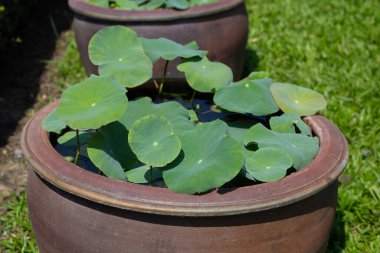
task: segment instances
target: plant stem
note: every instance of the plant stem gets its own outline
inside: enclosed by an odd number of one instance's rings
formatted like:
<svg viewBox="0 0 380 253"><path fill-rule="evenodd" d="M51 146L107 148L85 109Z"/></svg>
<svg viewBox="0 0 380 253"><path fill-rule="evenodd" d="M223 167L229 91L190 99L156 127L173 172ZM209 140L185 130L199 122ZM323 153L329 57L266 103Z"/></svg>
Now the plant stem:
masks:
<svg viewBox="0 0 380 253"><path fill-rule="evenodd" d="M80 148L79 130L77 129L76 129L76 136L77 144L76 155L74 163L76 166L79 158Z"/></svg>
<svg viewBox="0 0 380 253"><path fill-rule="evenodd" d="M164 69L163 76L159 89L158 97L159 96L160 96L162 92L164 84L165 84L167 72L167 69L169 61L167 60L166 60Z"/></svg>
<svg viewBox="0 0 380 253"><path fill-rule="evenodd" d="M151 187L152 183L153 174L152 170L152 166L150 166L150 175L149 184Z"/></svg>

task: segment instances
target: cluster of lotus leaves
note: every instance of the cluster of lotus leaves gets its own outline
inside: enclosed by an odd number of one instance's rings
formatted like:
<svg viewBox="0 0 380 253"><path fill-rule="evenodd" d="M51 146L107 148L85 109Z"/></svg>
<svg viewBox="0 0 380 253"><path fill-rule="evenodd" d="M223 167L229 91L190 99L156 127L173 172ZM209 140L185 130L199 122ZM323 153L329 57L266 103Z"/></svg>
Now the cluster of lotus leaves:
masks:
<svg viewBox="0 0 380 253"><path fill-rule="evenodd" d="M72 86L63 92L60 104L44 120L43 129L59 134L58 142L62 145L76 146L79 140L82 155L88 157L101 172L110 178L132 182L146 184L161 180L165 186L176 192L191 194L204 192L223 186L239 175L243 175L250 180L262 182L274 182L286 176L290 169L300 170L310 163L319 151L318 139L312 136L312 132L300 117L311 115L327 106L323 96L314 91L291 84L274 83L264 72L255 72L239 82L234 83L231 69L224 64L210 61L207 57L207 51L200 50L195 42L184 45L166 39L147 39L138 37L134 31L121 26L116 26L102 29L91 40L89 46L89 55L93 63L99 65L99 76L92 76L82 82ZM266 124L255 124L245 121L230 122L222 118L209 122L199 122L196 112L175 101L156 103L149 97L142 97L128 102L127 88L139 86L151 78L153 64L160 58L169 61L179 57L182 61L177 68L183 72L188 83L198 93L214 93L213 101L222 111L234 114L242 114L246 117L259 117L268 119Z"/></svg>
<svg viewBox="0 0 380 253"><path fill-rule="evenodd" d="M200 5L208 4L218 1L216 0L111 0L86 0L87 3L98 6L106 8L113 8L125 10L153 10L161 8L167 8L181 10L185 10L192 7Z"/></svg>

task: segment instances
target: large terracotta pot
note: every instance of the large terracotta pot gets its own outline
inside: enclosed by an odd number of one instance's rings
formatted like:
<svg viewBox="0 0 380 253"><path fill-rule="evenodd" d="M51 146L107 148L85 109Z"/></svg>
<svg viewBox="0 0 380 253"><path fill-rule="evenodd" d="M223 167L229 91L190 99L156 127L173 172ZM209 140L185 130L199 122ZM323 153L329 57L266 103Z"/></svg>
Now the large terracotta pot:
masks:
<svg viewBox="0 0 380 253"><path fill-rule="evenodd" d="M74 13L74 28L77 42L82 61L88 74L97 73L97 67L90 62L87 51L90 38L98 31L107 26L119 24L127 26L136 31L138 35L148 38L155 38L164 37L180 43L185 44L195 40L202 50L210 50L209 59L222 62L230 66L233 70L235 79L240 79L242 73L248 32L248 20L244 0L221 0L216 3L201 6L197 6L184 11L180 11L169 9L164 9L145 11L130 11L104 8L86 4L84 0L69 0L69 4ZM169 64L168 68L167 83L183 83L184 75L176 69L179 59L174 62ZM164 61L160 60L156 65L154 69L153 77L157 79L161 78L164 68Z"/></svg>
<svg viewBox="0 0 380 253"><path fill-rule="evenodd" d="M340 131L331 123L321 116L306 117L306 121L320 139L321 149L316 158L305 168L279 181L234 189L215 190L201 195L187 195L174 193L167 189L128 183L110 179L85 170L68 162L56 152L52 145L48 133L41 128L41 124L46 115L57 106L57 102L37 112L24 128L22 139L22 147L29 163L28 194L30 216L37 243L42 253L93 252L128 252L137 253L152 252L192 252L196 253L229 252L243 253L248 252L283 252L312 253L325 251L334 217L337 200L337 178L341 173L348 159L347 143Z"/></svg>

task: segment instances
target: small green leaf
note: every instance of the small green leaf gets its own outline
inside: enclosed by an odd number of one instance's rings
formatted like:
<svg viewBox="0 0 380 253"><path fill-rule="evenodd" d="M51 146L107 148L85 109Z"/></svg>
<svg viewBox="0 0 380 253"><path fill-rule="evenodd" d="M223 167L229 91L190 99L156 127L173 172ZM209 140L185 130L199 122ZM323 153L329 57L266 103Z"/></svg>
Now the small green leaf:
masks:
<svg viewBox="0 0 380 253"><path fill-rule="evenodd" d="M248 76L243 79L244 80L251 80L264 79L268 79L272 80L269 78L269 74L266 72L251 72Z"/></svg>
<svg viewBox="0 0 380 253"><path fill-rule="evenodd" d="M144 83L152 77L152 64L148 56L144 52L141 42L134 31L124 26L118 25L105 28L97 32L91 39L89 43L89 55L90 59L95 65L99 65L99 73L102 75L110 74L114 76L119 83L126 87L132 88Z"/></svg>
<svg viewBox="0 0 380 253"><path fill-rule="evenodd" d="M189 3L190 7L202 5L213 3L217 1L218 0L190 0Z"/></svg>
<svg viewBox="0 0 380 253"><path fill-rule="evenodd" d="M65 122L62 120L58 118L57 114L56 109L54 109L47 115L42 124L42 128L47 131L49 132L53 132L58 134L67 126Z"/></svg>
<svg viewBox="0 0 380 253"><path fill-rule="evenodd" d="M68 131L57 139L57 142L62 145L69 146L77 146L77 144L76 131ZM81 146L88 143L89 139L94 134L86 131L79 131L79 138Z"/></svg>
<svg viewBox="0 0 380 253"><path fill-rule="evenodd" d="M183 133L180 136L184 156L180 156L164 170L163 175L164 180L167 186L172 190L179 193L186 193L190 194L204 192L223 185L235 177L239 172L243 164L243 159L242 146L234 139L227 135L227 124L219 120L201 124L194 129Z"/></svg>
<svg viewBox="0 0 380 253"><path fill-rule="evenodd" d="M288 114L285 113L280 116L271 117L270 122L270 126L273 131L284 133L296 133L295 125L300 130L301 134L307 135L311 136L312 135L310 127L301 119L298 115Z"/></svg>
<svg viewBox="0 0 380 253"><path fill-rule="evenodd" d="M310 89L298 86L293 84L281 83L273 83L270 88L274 99L282 111L286 113L295 114L301 116L307 116L312 115L326 107L327 103L323 96L319 93Z"/></svg>
<svg viewBox="0 0 380 253"><path fill-rule="evenodd" d="M204 58L200 59L199 58L186 60L178 65L177 69L185 73L185 76L188 83L194 90L201 92L213 92L217 90L230 84L233 78L233 74L230 68L222 63L209 61L205 56Z"/></svg>
<svg viewBox="0 0 380 253"><path fill-rule="evenodd" d="M150 1L145 4L140 6L141 9L148 10L152 10L157 9L161 7L162 7L162 4L163 6L166 0L152 0Z"/></svg>
<svg viewBox="0 0 380 253"><path fill-rule="evenodd" d="M138 162L136 157L130 148L128 142L128 131L120 122L114 122L100 128L98 132L90 139L87 150L90 160L108 177L121 180L126 180L125 170L131 168Z"/></svg>
<svg viewBox="0 0 380 253"><path fill-rule="evenodd" d="M149 56L153 64L157 62L160 57L166 60L172 60L178 57L186 58L190 58L196 56L203 57L207 55L207 51L200 50L194 49L194 46L198 47L196 44L192 43L185 45L185 46L168 39L164 38L152 39L141 38L142 44L144 48L145 53Z"/></svg>
<svg viewBox="0 0 380 253"><path fill-rule="evenodd" d="M150 166L148 165L141 165L140 163L140 165L127 171L126 174L129 182L143 184L145 184L156 180L162 178L162 169L156 168L152 168L152 178L150 178L151 174L150 173Z"/></svg>
<svg viewBox="0 0 380 253"><path fill-rule="evenodd" d="M150 114L165 117L172 125L176 134L189 130L194 128L194 123L189 120L189 112L182 105L175 101L167 102L159 104L154 104L149 97L143 97L134 101L130 101L127 109L125 113L119 121L123 123L129 130L134 122L139 119Z"/></svg>
<svg viewBox="0 0 380 253"><path fill-rule="evenodd" d="M129 10L135 10L139 9L139 5L134 2L134 1L129 0L126 0L122 1L117 1L118 9Z"/></svg>
<svg viewBox="0 0 380 253"><path fill-rule="evenodd" d="M166 8L172 8L181 10L185 10L185 9L189 8L189 4L187 0L166 0L165 5L166 3Z"/></svg>
<svg viewBox="0 0 380 253"><path fill-rule="evenodd" d="M70 87L64 91L61 97L61 102L57 108L57 114L60 119L66 122L73 129L96 129L111 122L118 120L124 113L128 104L128 100L125 94L126 92L125 88L116 83L112 76L93 76L80 83Z"/></svg>
<svg viewBox="0 0 380 253"><path fill-rule="evenodd" d="M254 152L246 150L245 152L246 162L245 167L251 176L260 181L265 182L273 182L285 177L287 170L293 165L293 160L291 156L286 152L281 149L277 148L270 147L266 147L258 150Z"/></svg>
<svg viewBox="0 0 380 253"><path fill-rule="evenodd" d="M259 148L272 147L279 148L285 151L292 157L294 165L293 165L296 170L300 170L307 165L314 159L317 154L319 150L319 146L313 137L308 136L299 134L277 133L266 128L261 124L257 124L249 129L244 137L244 141L245 145L252 143L257 143Z"/></svg>
<svg viewBox="0 0 380 253"><path fill-rule="evenodd" d="M270 83L265 80L267 79L259 79L253 80L242 81L222 88L216 91L214 98L214 102L219 106L224 109L234 112L243 113L250 113L254 115L260 116L267 115L277 112L279 108L273 98L269 89Z"/></svg>
<svg viewBox="0 0 380 253"><path fill-rule="evenodd" d="M86 0L87 3L93 5L99 6L105 8L109 8L109 0Z"/></svg>
<svg viewBox="0 0 380 253"><path fill-rule="evenodd" d="M171 123L166 118L155 115L148 115L134 122L130 129L130 133L128 137L128 140L132 150L141 162L154 167L162 167L171 162L177 157L181 149L181 142L177 135L175 135L173 127Z"/></svg>

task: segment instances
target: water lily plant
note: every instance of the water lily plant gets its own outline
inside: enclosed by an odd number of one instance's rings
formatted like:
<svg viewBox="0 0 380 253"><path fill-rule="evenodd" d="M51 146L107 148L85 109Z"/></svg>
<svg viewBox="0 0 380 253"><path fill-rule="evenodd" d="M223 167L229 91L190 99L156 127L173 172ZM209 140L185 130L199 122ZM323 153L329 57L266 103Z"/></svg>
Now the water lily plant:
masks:
<svg viewBox="0 0 380 253"><path fill-rule="evenodd" d="M112 26L95 33L89 44L89 55L92 62L99 66L99 76L94 75L64 91L59 104L44 120L43 129L56 134L58 144L55 148L69 160L85 168L114 179L169 188L174 192L192 194L204 192L217 188L277 181L291 173L302 169L312 161L319 151L319 142L302 118L313 114L327 106L322 95L312 90L291 84L273 82L265 72L255 72L235 83L231 69L222 63L210 61L207 57L207 51L200 50L195 42L183 45L164 38L150 39L138 37L134 31L122 26ZM127 89L139 86L152 78L152 67L160 59L165 60L167 65L176 58L182 58L177 68L184 73L187 82L194 92L184 97L165 92L165 68L162 79L157 81L157 93L155 97L128 98Z"/></svg>
<svg viewBox="0 0 380 253"><path fill-rule="evenodd" d="M208 4L218 1L216 0L87 0L87 3L98 6L106 8L110 8L128 10L153 10L161 8L168 8L180 10L185 10L192 7L200 5Z"/></svg>

